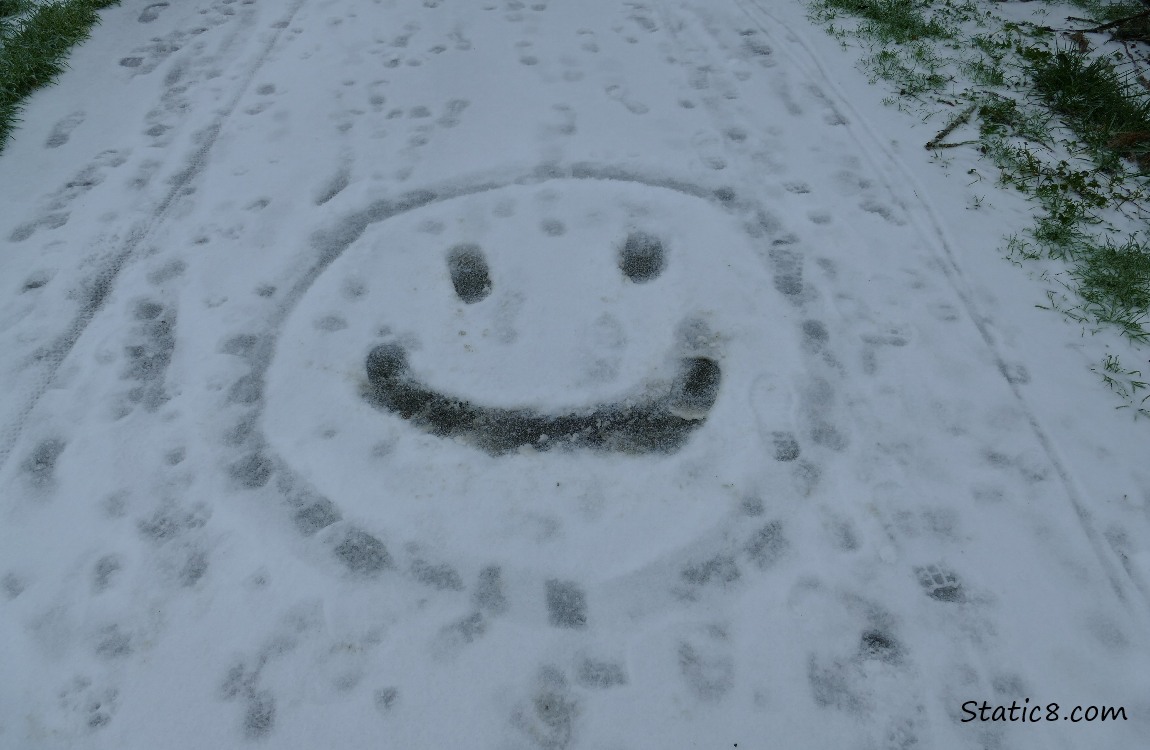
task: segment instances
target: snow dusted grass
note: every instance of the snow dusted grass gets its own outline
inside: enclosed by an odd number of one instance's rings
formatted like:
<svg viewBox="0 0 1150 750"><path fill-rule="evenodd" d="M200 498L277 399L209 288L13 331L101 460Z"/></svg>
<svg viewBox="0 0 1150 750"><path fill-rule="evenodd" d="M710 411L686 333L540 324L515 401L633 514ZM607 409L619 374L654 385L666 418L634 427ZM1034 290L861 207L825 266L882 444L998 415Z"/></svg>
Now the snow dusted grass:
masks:
<svg viewBox="0 0 1150 750"><path fill-rule="evenodd" d="M1112 171L1118 166L1114 161L1120 156L1128 158L1144 169L1150 167L1150 101L1145 92L1137 89L1129 72L1122 72L1106 58L1090 58L1085 54L1062 49L1048 56L1042 56L1031 69L1035 92L1042 102L1058 115L1083 143L1096 152L1099 166Z"/></svg>
<svg viewBox="0 0 1150 750"><path fill-rule="evenodd" d="M69 0L38 5L31 0L0 0L0 151L6 145L18 123L22 102L35 91L52 83L65 68L67 55L71 48L88 37L92 26L99 22L98 10L116 4L120 0Z"/></svg>
<svg viewBox="0 0 1150 750"><path fill-rule="evenodd" d="M946 125L925 147L937 151L973 145L999 169L999 181L1025 193L1041 208L1031 228L1004 239L1014 262L1055 260L1064 264L1059 273L1042 277L1056 282L1049 304L1093 333L1107 327L1116 330L1138 350L1150 342L1150 243L1141 227L1148 217L1147 173L1150 166L1150 87L1127 43L1150 39L1145 8L1139 3L1076 2L1091 18L1065 18L1074 28L1056 29L1046 24L1048 10L1036 4L1028 19L1010 18L989 4L947 2L922 5L902 0L815 0L810 16L846 46L852 38L873 51L861 62L874 81L885 80L898 88L886 103L927 118L951 111ZM1150 395L1143 370L1125 368L1118 355L1108 355L1096 371L1135 415L1150 416ZM977 124L978 135L964 140L951 137Z"/></svg>
<svg viewBox="0 0 1150 750"><path fill-rule="evenodd" d="M948 36L947 29L934 18L928 18L921 13L919 8L906 0L826 0L827 6L865 19L865 29L876 36L900 43L904 43L926 38L940 39Z"/></svg>

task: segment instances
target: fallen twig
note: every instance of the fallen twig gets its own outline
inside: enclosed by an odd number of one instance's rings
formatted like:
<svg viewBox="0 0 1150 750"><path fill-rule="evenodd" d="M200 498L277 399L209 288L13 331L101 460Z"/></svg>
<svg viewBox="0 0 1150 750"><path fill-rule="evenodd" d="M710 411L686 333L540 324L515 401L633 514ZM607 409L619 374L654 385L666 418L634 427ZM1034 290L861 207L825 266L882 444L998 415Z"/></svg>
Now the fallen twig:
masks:
<svg viewBox="0 0 1150 750"><path fill-rule="evenodd" d="M1146 18L1150 18L1150 9L1131 16L1120 19L1091 28L1078 30L1080 33L1095 33L1107 30L1135 20L1140 20ZM1067 20L1073 20L1086 21L1086 19L1071 17Z"/></svg>
<svg viewBox="0 0 1150 750"><path fill-rule="evenodd" d="M930 141L923 146L928 150L950 147L961 144L942 144L941 141L960 125L966 122L975 110L977 105L972 104L959 114L943 129Z"/></svg>

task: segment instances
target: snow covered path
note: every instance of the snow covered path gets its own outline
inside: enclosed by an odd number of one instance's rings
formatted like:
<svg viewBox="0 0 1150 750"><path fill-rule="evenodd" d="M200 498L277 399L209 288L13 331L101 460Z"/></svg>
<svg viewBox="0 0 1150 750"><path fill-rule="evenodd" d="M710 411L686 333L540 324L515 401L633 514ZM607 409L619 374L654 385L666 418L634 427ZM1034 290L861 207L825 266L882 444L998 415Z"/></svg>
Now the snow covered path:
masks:
<svg viewBox="0 0 1150 750"><path fill-rule="evenodd" d="M1113 413L1059 318L1038 311L992 246L1026 208L1004 195L998 221L982 227L918 147L897 148L899 124L800 8L752 0L538 0L229 0L152 3L125 0L72 58L72 71L34 100L0 168L0 670L0 747L9 748L820 748L1141 748L1150 734L1150 485L1144 429ZM1124 706L1127 722L964 723L963 703L1039 704Z"/></svg>

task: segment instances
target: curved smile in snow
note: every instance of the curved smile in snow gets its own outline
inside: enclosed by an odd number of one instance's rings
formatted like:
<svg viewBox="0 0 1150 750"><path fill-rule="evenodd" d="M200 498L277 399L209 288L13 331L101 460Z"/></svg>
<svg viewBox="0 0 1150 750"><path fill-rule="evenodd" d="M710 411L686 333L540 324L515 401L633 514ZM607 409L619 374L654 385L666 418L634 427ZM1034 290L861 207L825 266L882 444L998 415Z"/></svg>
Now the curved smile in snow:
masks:
<svg viewBox="0 0 1150 750"><path fill-rule="evenodd" d="M375 346L365 360L369 385L364 395L372 405L398 415L420 429L437 436L463 439L497 456L528 446L541 451L557 446L582 447L631 453L672 452L680 448L692 431L702 424L716 399L721 375L719 364L709 358L685 358L680 361L680 369L670 388L660 396L601 405L568 414L548 415L524 408L514 409L484 406L428 388L409 372L405 348L395 343Z"/></svg>

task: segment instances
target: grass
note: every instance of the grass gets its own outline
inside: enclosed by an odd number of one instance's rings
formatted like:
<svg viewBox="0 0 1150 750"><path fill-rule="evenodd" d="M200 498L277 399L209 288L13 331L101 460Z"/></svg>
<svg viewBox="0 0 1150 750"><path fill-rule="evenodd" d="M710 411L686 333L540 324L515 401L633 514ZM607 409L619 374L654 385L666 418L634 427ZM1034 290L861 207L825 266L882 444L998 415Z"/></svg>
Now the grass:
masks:
<svg viewBox="0 0 1150 750"><path fill-rule="evenodd" d="M1095 313L1096 317L1122 327L1130 337L1146 342L1150 340L1146 333L1145 325L1150 307L1150 245L1133 235L1125 243L1116 244L1108 239L1101 243L1089 243L1083 249L1082 262L1076 264L1071 274L1080 282L1079 292L1085 302L1085 307Z"/></svg>
<svg viewBox="0 0 1150 750"><path fill-rule="evenodd" d="M60 0L39 5L29 0L0 0L0 151L6 146L16 128L23 103L34 91L51 84L66 67L67 55L71 48L88 37L91 29L99 21L98 10L118 4L120 0Z"/></svg>
<svg viewBox="0 0 1150 750"><path fill-rule="evenodd" d="M1110 160L1120 156L1134 161L1143 169L1150 169L1150 97L1133 83L1129 73L1123 74L1109 59L1102 57L1091 59L1085 54L1060 48L1029 68L1035 93L1052 112L1058 115L1083 143L1095 151L1099 166L1114 168Z"/></svg>
<svg viewBox="0 0 1150 750"><path fill-rule="evenodd" d="M1143 379L1143 373L1139 370L1126 370L1117 355L1106 354L1102 362L1102 369L1092 368L1113 391L1123 398L1126 403L1116 408L1129 408L1137 415L1145 415L1150 414L1150 393L1140 395L1142 391L1150 391L1150 383Z"/></svg>
<svg viewBox="0 0 1150 750"><path fill-rule="evenodd" d="M1129 231L1150 221L1150 82L1120 50L1120 40L1150 41L1150 9L1139 0L1072 0L1089 18L1068 19L1068 29L1051 29L1037 3L1033 22L1010 21L997 15L994 3L957 0L810 0L810 16L845 46L859 46L865 51L861 63L873 81L885 80L897 93L883 101L928 119L944 114L947 124L925 146L933 151L972 145L998 169L999 181L1028 195L1038 207L1033 226L1004 240L1008 258L1016 262L1061 262L1061 271L1042 277L1059 285L1048 293L1050 306L1093 333L1109 328L1138 348L1150 343L1150 246L1145 233ZM1122 369L1116 354L1095 371L1135 414L1150 417L1140 371ZM1116 54L1108 55L1091 47L1100 40L1087 34L1110 35ZM978 127L977 138L962 134L968 124Z"/></svg>
<svg viewBox="0 0 1150 750"><path fill-rule="evenodd" d="M934 20L926 18L921 12L919 5L908 0L826 0L826 4L831 8L865 19L871 31L876 34L896 43L904 43L925 38L941 38L947 34L945 28Z"/></svg>
<svg viewBox="0 0 1150 750"><path fill-rule="evenodd" d="M6 24L10 23L13 18L28 10L29 6L28 0L0 0L0 29Z"/></svg>
<svg viewBox="0 0 1150 750"><path fill-rule="evenodd" d="M1026 141L1044 144L1049 139L1051 115L1047 113L1020 106L1016 99L1002 95L994 91L987 91L976 103L980 124L979 137L982 142L989 143L994 139L1016 135Z"/></svg>

